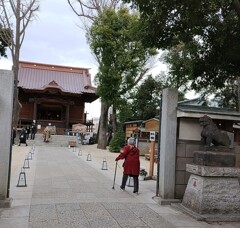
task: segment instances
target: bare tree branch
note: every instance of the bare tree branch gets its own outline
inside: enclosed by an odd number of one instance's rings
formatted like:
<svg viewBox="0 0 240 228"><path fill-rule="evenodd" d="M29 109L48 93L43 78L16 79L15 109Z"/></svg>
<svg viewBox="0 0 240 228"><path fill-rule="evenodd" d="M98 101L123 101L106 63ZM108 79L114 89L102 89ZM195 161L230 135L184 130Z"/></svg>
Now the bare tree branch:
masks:
<svg viewBox="0 0 240 228"><path fill-rule="evenodd" d="M18 7L16 7L14 2L10 0L9 2L10 4L14 15L16 15L17 11L16 8ZM3 0L2 0L2 2L6 2Z"/></svg>
<svg viewBox="0 0 240 228"><path fill-rule="evenodd" d="M13 62L13 64L18 64L19 58L20 49L24 39L25 35L25 31L31 20L33 19L35 12L39 10L39 1L37 0L0 0L0 3L2 7L2 10L0 16L0 20L2 24L5 29L10 29L14 32L13 33L11 37L11 44L9 48L10 48L12 56Z"/></svg>
<svg viewBox="0 0 240 228"><path fill-rule="evenodd" d="M120 1L118 0L68 0L68 4L69 4L73 11L78 17L87 19L90 24L97 18L100 13L102 13L105 7L111 8L115 9ZM89 28L90 27L85 25L87 24L85 22L84 25L85 29Z"/></svg>
<svg viewBox="0 0 240 228"><path fill-rule="evenodd" d="M18 122L20 109L21 109L21 105L18 100L18 91L17 87L18 79L18 70L19 66L20 50L24 40L26 29L29 24L29 22L33 20L36 12L39 10L39 0L0 0L1 9L0 16L0 22L5 31L12 31L9 36L6 32L0 34L2 39L11 39L9 48L11 52L13 64L14 80L14 97L13 126L16 127Z"/></svg>

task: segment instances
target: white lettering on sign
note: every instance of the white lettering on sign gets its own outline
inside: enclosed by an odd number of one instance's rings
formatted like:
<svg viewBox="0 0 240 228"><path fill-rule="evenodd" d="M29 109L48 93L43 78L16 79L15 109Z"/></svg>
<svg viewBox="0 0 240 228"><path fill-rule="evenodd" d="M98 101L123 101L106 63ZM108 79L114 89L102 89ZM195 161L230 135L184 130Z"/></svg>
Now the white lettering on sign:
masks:
<svg viewBox="0 0 240 228"><path fill-rule="evenodd" d="M155 141L155 131L150 131L150 141Z"/></svg>

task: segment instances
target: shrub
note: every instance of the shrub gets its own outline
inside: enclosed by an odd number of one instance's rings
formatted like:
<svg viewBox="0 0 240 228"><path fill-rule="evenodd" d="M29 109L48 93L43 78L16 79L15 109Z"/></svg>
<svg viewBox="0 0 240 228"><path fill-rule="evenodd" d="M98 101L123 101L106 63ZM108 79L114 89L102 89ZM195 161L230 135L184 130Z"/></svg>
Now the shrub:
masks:
<svg viewBox="0 0 240 228"><path fill-rule="evenodd" d="M147 174L147 171L144 169L140 169L139 175L144 176L148 175Z"/></svg>
<svg viewBox="0 0 240 228"><path fill-rule="evenodd" d="M109 151L112 152L119 153L121 148L125 145L125 134L121 127L114 135L109 144Z"/></svg>

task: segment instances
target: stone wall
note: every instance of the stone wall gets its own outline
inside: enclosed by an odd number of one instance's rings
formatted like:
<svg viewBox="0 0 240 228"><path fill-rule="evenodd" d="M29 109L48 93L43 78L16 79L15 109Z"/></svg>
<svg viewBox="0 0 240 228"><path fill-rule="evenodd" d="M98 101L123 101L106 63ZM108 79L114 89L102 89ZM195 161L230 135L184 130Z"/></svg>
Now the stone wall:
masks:
<svg viewBox="0 0 240 228"><path fill-rule="evenodd" d="M190 174L186 171L186 164L192 164L193 162L193 152L199 150L200 145L200 141L188 140L178 140L177 145L176 163L175 184L175 198L178 199L182 199L187 185ZM149 154L150 146L150 140L139 139L139 143L140 155L143 156L146 154ZM235 148L236 158L236 167L240 167L240 146L235 145L234 148ZM157 154L158 147L158 143L156 141L155 148L155 154Z"/></svg>
<svg viewBox="0 0 240 228"><path fill-rule="evenodd" d="M178 140L177 145L176 161L175 186L175 198L178 199L182 199L187 185L190 174L186 171L186 164L192 164L193 162L193 152L199 150L200 145L200 141L186 140Z"/></svg>
<svg viewBox="0 0 240 228"><path fill-rule="evenodd" d="M178 199L182 199L187 185L190 174L186 171L186 164L192 164L193 162L193 152L199 150L200 145L200 141L184 140L178 140L177 145L176 163L175 184L175 198ZM234 149L236 156L236 163L235 167L240 167L240 146L234 145Z"/></svg>

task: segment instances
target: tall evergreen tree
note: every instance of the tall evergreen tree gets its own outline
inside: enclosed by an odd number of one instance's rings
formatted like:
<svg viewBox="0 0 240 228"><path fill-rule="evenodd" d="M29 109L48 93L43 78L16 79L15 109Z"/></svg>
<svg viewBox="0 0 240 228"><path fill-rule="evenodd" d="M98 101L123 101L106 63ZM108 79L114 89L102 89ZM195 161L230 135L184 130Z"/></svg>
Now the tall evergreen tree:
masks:
<svg viewBox="0 0 240 228"><path fill-rule="evenodd" d="M8 48L11 44L11 38L12 34L10 29L7 29L3 28L2 24L0 22L0 58L3 57L7 57L6 52L7 46Z"/></svg>
<svg viewBox="0 0 240 228"><path fill-rule="evenodd" d="M146 46L168 49L175 47L180 44L184 45L185 52L190 64L191 70L182 74L184 72L179 72L181 78L187 78L192 88L205 88L210 85L214 85L217 88L222 88L233 80L238 82L238 101L240 105L240 63L240 42L240 0L226 0L220 1L216 0L208 1L203 1L193 0L195 1L153 0L146 1L138 0L123 0L126 2L132 2L137 6L141 13L142 23L146 30L143 38Z"/></svg>
<svg viewBox="0 0 240 228"><path fill-rule="evenodd" d="M154 117L158 115L159 115L159 108L160 96L162 89L162 84L156 80L150 75L149 75L145 81L139 86L134 97L132 105L133 113L133 118L137 120L138 119L146 120Z"/></svg>
<svg viewBox="0 0 240 228"><path fill-rule="evenodd" d="M112 122L116 127L116 113L122 98L140 81L149 69L147 64L150 58L158 52L153 48L146 48L142 45L141 38L139 34L139 16L136 14L130 14L127 8L120 8L117 12L111 9L106 8L93 23L88 35L88 41L93 52L96 57L99 64L99 71L96 77L96 82L98 86L97 92L103 102L110 106L113 106L113 114L115 117Z"/></svg>

